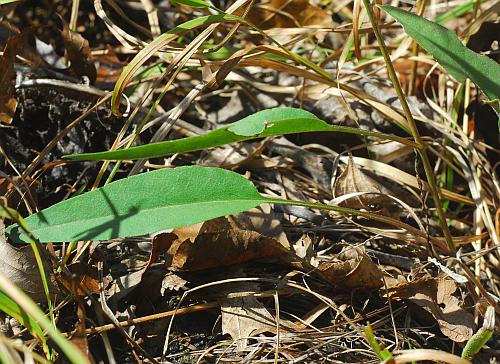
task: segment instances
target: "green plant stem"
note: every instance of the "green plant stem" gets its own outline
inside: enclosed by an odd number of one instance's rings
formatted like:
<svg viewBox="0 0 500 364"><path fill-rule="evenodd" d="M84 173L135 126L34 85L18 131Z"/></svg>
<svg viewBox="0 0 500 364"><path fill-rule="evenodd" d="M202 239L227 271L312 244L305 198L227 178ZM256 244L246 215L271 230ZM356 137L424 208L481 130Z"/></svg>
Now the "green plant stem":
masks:
<svg viewBox="0 0 500 364"><path fill-rule="evenodd" d="M411 69L411 75L409 84L408 89L408 95L413 95L416 91L416 84L418 69L418 61L416 60L412 62ZM424 12L426 4L426 0L417 0L417 15L422 16ZM413 39L412 46L412 56L417 57L419 52L419 46L417 42Z"/></svg>
<svg viewBox="0 0 500 364"><path fill-rule="evenodd" d="M421 138L405 96L400 84L380 31L378 27L374 12L369 0L362 0L366 9L382 54L386 64L388 74L393 84L399 99L409 127L416 144L416 148L421 159L434 203L437 211L443 233L451 255L455 255L455 248L450 231L446 222L446 217L442 207L440 195L435 181L433 171L428 157L426 151L426 146Z"/></svg>

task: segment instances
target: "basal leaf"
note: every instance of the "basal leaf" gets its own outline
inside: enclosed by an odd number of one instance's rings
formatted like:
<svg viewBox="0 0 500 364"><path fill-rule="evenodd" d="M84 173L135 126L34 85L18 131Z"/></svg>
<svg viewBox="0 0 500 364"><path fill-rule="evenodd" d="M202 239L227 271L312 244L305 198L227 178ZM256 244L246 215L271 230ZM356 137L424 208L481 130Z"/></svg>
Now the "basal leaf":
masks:
<svg viewBox="0 0 500 364"><path fill-rule="evenodd" d="M304 132L341 132L372 136L400 142L407 145L414 145L411 141L400 137L348 127L333 126L318 118L311 113L300 109L290 108L275 108L258 112L230 125L214 130L203 135L170 141L149 144L132 148L114 151L64 156L68 158L86 160L125 160L160 157L174 154L206 149L251 139Z"/></svg>
<svg viewBox="0 0 500 364"><path fill-rule="evenodd" d="M359 216L406 230L412 236L429 239L421 231L400 221L383 215L339 206L266 197L259 194L253 184L237 173L223 169L195 166L189 166L172 169L163 169L119 180L97 190L80 195L60 203L28 217L24 221L33 234L43 242L53 241L100 240L139 235L179 226L190 225L218 217L243 211L265 203L302 206L310 208L329 210L348 215ZM12 240L20 242L27 241L15 224L5 230ZM437 245L438 240L432 239Z"/></svg>
<svg viewBox="0 0 500 364"><path fill-rule="evenodd" d="M403 25L405 32L436 59L457 81L462 82L468 77L483 91L490 100L494 100L500 98L500 65L488 57L478 54L464 46L454 32L437 24L409 12L387 5L379 6Z"/></svg>
<svg viewBox="0 0 500 364"><path fill-rule="evenodd" d="M43 242L52 242L83 240L105 240L115 238L140 235L179 226L189 225L214 218L247 210L266 202L266 198L259 194L253 184L242 176L233 172L221 169L192 166L169 169L162 169L145 173L114 182L106 186L59 203L26 218L25 221L33 235ZM26 241L16 225L6 228L6 232L13 241Z"/></svg>

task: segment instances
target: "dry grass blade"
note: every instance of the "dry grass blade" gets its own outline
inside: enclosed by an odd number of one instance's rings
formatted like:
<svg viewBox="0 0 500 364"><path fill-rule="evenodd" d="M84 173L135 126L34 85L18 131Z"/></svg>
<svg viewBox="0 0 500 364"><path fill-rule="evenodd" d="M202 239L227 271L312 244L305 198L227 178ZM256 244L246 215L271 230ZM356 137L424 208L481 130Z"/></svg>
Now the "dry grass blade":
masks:
<svg viewBox="0 0 500 364"><path fill-rule="evenodd" d="M455 355L442 351L427 349L412 349L414 350L399 351L394 357L394 362L399 364L400 363L406 363L427 360L434 361L438 361L446 363L455 364L470 364L470 362Z"/></svg>
<svg viewBox="0 0 500 364"><path fill-rule="evenodd" d="M129 34L125 31L116 25L107 15L102 6L101 0L94 0L94 6L97 14L104 22L110 31L121 43L125 47L131 49L135 49L136 46L144 44L141 40ZM111 4L115 4L112 1Z"/></svg>
<svg viewBox="0 0 500 364"><path fill-rule="evenodd" d="M419 188L419 184L417 178L388 164L382 163L375 160L358 157L353 157L355 163L382 176L398 182L404 185L417 189ZM473 205L474 201L468 197L441 188L440 191L443 196L451 200L469 205ZM346 164L349 157L339 157ZM424 183L424 188L428 189L428 185Z"/></svg>

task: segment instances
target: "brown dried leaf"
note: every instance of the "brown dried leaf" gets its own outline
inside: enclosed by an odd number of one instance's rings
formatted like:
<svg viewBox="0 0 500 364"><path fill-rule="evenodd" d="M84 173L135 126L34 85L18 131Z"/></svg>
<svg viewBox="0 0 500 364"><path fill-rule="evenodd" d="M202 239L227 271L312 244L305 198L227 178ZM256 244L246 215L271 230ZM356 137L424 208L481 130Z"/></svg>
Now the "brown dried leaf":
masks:
<svg viewBox="0 0 500 364"><path fill-rule="evenodd" d="M61 19L63 23L62 29L59 30L67 53L68 58L71 62L70 69L77 77L87 76L92 84L94 83L97 77L97 72L94 64L89 42L78 33L71 31L66 23Z"/></svg>
<svg viewBox="0 0 500 364"><path fill-rule="evenodd" d="M473 334L474 320L472 315L460 307L458 299L453 294L457 288L453 280L446 278L432 278L429 275L415 281L398 285L394 289L389 295L392 299L408 299L422 308L429 313L435 318L439 325L441 332L452 340L458 342L463 342L469 339Z"/></svg>
<svg viewBox="0 0 500 364"><path fill-rule="evenodd" d="M96 82L100 84L104 83L108 83L113 84L118 81L120 75L122 70L128 63L120 60L116 54L111 46L106 47L106 53L98 55L94 58L99 65L97 72L97 77Z"/></svg>
<svg viewBox="0 0 500 364"><path fill-rule="evenodd" d="M363 247L351 246L345 246L339 255L334 256L332 260L327 262L323 261L318 264L318 270L334 285L347 289L359 288L372 289L379 289L382 285L382 273L377 266L365 252Z"/></svg>
<svg viewBox="0 0 500 364"><path fill-rule="evenodd" d="M148 262L146 267L148 268L157 261L158 257L162 254L169 250L174 240L173 237L167 234L159 234L153 237L151 252Z"/></svg>
<svg viewBox="0 0 500 364"><path fill-rule="evenodd" d="M14 69L14 64L18 46L18 36L14 36L8 39L4 52L0 59L0 68L2 71L0 75L0 123L9 124L11 123L17 106L17 101L15 97L15 83L16 73Z"/></svg>
<svg viewBox="0 0 500 364"><path fill-rule="evenodd" d="M86 311L84 306L79 300L77 310L78 321L75 326L75 331L74 335L70 339L73 344L83 353L85 357L89 358L88 363L94 362L90 360L91 356L89 348L87 336L85 332Z"/></svg>
<svg viewBox="0 0 500 364"><path fill-rule="evenodd" d="M244 143L219 147L209 151L199 160L198 165L210 166L228 169L229 168L235 168L245 164L261 153L265 146L263 142L257 142L253 143Z"/></svg>
<svg viewBox="0 0 500 364"><path fill-rule="evenodd" d="M386 200L384 196L380 196L381 190L378 183L362 171L354 164L352 156L350 154L347 166L335 182L333 193L334 197L338 197L352 193L363 192L373 193L350 198L340 203L339 205L356 209L368 209L372 210L376 208Z"/></svg>
<svg viewBox="0 0 500 364"><path fill-rule="evenodd" d="M31 297L34 301L39 303L46 302L46 295L43 286L38 266L31 246L26 246L18 248L10 244L6 240L4 230L4 225L2 220L0 220L0 272L7 277L18 287ZM48 259L42 253L42 259L45 271L48 276L49 289L52 294L57 294L59 290Z"/></svg>
<svg viewBox="0 0 500 364"><path fill-rule="evenodd" d="M334 26L331 15L326 11L321 8L311 4L308 0L263 0L253 7L248 16L250 21L261 29L280 28L291 28L309 26L313 26L331 28Z"/></svg>
<svg viewBox="0 0 500 364"><path fill-rule="evenodd" d="M203 70L202 76L204 82L206 82L208 87L214 89L219 88L224 81L228 74L235 68L241 60L249 51L249 49L243 49L238 51L233 54L227 59L220 63L208 63L202 62Z"/></svg>
<svg viewBox="0 0 500 364"><path fill-rule="evenodd" d="M69 292L73 295L77 297L84 297L91 293L98 293L100 288L99 287L99 283L97 271L85 264L79 263L75 263L68 267L72 274L72 276L69 280L65 275L59 275L56 277L61 286L65 288Z"/></svg>
<svg viewBox="0 0 500 364"><path fill-rule="evenodd" d="M217 218L206 222L174 229L172 233L161 234L164 239L174 239L168 251L171 258L170 267L174 270L182 270L193 271L235 264L256 259L272 257L279 257L287 255L292 251L278 220L273 217L268 206L263 206L235 216Z"/></svg>
<svg viewBox="0 0 500 364"><path fill-rule="evenodd" d="M247 345L248 339L253 333L258 332L275 331L275 319L269 312L255 297L249 296L221 300L222 330L223 334L228 334L236 341L238 349L244 349Z"/></svg>

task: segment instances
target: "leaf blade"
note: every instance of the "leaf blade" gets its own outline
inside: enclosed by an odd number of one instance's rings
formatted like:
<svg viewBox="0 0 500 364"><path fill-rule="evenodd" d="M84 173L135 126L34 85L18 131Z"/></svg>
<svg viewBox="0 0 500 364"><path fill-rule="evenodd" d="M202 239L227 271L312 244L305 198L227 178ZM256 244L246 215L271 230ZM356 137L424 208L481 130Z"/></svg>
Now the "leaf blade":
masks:
<svg viewBox="0 0 500 364"><path fill-rule="evenodd" d="M486 95L491 101L500 98L500 65L487 57L476 53L463 45L454 32L440 25L398 8L386 5L380 5L381 8L403 25L405 32L432 55L457 81L462 82L469 77Z"/></svg>
<svg viewBox="0 0 500 364"><path fill-rule="evenodd" d="M128 160L153 158L206 149L242 141L265 137L306 132L342 132L361 135L373 136L397 141L407 145L413 145L413 142L401 137L354 128L336 126L328 124L311 113L300 109L290 108L274 108L258 112L227 126L215 130L202 135L175 140L149 144L115 151L69 155L64 157L79 160Z"/></svg>
<svg viewBox="0 0 500 364"><path fill-rule="evenodd" d="M104 240L121 237L141 235L174 227L193 224L221 216L241 212L266 202L265 198L259 194L253 184L240 175L226 170L193 166L163 169L134 176L114 182L101 188L75 197L52 206L25 219L32 233L42 242L57 241L92 240ZM23 237L16 226L10 226L6 230L12 240L22 241Z"/></svg>

